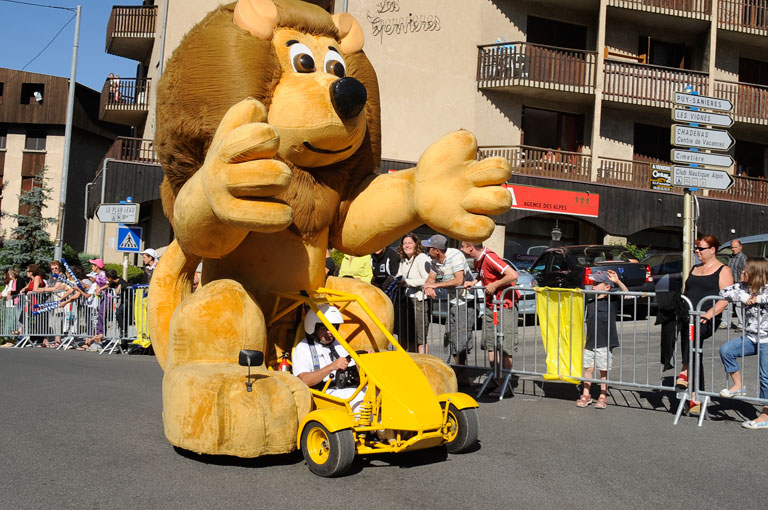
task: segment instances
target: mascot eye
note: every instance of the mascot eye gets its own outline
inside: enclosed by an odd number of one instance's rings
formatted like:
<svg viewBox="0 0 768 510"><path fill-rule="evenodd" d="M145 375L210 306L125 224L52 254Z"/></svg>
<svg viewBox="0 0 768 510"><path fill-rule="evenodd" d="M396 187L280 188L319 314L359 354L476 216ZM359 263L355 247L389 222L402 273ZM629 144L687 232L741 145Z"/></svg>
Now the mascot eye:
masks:
<svg viewBox="0 0 768 510"><path fill-rule="evenodd" d="M290 57L291 65L294 71L300 73L309 73L315 71L315 62L311 50L303 44L299 43L295 43L290 46Z"/></svg>
<svg viewBox="0 0 768 510"><path fill-rule="evenodd" d="M324 68L327 73L335 75L340 78L344 77L346 73L346 67L343 59L337 51L331 49L326 55L324 61Z"/></svg>

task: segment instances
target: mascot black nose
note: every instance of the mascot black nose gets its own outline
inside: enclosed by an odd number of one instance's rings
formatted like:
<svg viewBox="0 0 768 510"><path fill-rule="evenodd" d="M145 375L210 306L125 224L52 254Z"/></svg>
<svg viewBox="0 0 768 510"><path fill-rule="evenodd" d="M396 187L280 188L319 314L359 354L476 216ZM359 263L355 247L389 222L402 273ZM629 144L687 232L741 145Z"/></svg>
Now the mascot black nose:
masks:
<svg viewBox="0 0 768 510"><path fill-rule="evenodd" d="M350 119L355 117L360 113L364 106L367 99L367 92L363 84L354 78L350 77L344 77L332 83L330 88L332 103L337 113L341 119Z"/></svg>

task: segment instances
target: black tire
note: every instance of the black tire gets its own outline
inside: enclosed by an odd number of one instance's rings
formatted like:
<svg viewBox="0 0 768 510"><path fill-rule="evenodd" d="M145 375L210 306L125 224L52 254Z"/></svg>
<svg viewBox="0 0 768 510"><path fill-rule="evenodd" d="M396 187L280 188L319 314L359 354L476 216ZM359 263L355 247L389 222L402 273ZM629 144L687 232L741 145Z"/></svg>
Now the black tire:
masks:
<svg viewBox="0 0 768 510"><path fill-rule="evenodd" d="M331 433L319 422L311 421L305 427L302 433L300 447L309 468L314 474L324 477L333 477L343 475L352 465L356 451L354 435L351 429L346 429Z"/></svg>
<svg viewBox="0 0 768 510"><path fill-rule="evenodd" d="M463 453L474 447L478 439L479 425L479 419L475 408L470 408L459 410L451 403L448 413L447 421L452 431L452 437L446 444L446 448L449 453Z"/></svg>

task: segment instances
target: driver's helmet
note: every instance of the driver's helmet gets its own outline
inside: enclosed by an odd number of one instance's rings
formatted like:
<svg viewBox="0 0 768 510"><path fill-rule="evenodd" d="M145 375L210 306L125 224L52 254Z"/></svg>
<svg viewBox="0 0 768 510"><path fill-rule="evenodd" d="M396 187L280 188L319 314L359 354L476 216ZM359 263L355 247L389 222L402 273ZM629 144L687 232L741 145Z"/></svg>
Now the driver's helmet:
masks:
<svg viewBox="0 0 768 510"><path fill-rule="evenodd" d="M344 320L340 310L334 306L328 304L320 305L320 310L327 320L336 327L344 323ZM316 313L311 309L306 315L304 321L304 326L305 332L309 335L314 333L316 325L322 322Z"/></svg>

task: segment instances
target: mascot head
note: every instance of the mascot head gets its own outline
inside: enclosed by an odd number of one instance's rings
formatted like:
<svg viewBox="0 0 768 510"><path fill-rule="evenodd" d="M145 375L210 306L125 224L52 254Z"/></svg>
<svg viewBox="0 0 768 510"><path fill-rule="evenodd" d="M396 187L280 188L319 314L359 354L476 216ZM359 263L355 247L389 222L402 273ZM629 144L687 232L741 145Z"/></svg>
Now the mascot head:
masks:
<svg viewBox="0 0 768 510"><path fill-rule="evenodd" d="M158 87L156 146L165 174L162 190L164 210L171 219L173 203L180 188L203 163L211 140L222 117L231 106L248 97L253 97L264 104L268 112L267 122L276 128L280 136L279 157L293 169L295 182L283 197L294 205L300 222L302 204L309 195L329 195L328 200L341 199L363 179L378 168L380 153L379 99L375 72L362 51L363 33L357 21L347 13L332 16L320 7L295 0L241 0L235 4L220 7L211 13L187 34L171 58ZM320 226L307 223L305 230L315 230Z"/></svg>

